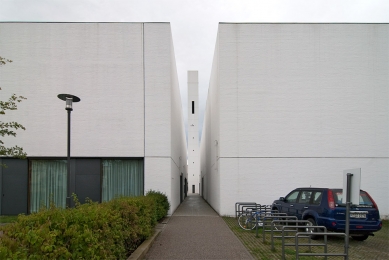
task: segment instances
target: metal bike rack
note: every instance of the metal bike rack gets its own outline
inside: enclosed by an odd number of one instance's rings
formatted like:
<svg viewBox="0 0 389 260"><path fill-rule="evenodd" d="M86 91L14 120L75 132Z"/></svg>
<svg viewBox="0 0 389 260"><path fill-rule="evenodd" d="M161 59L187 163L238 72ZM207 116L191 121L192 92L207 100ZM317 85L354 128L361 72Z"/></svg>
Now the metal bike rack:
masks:
<svg viewBox="0 0 389 260"><path fill-rule="evenodd" d="M265 242L266 236L266 232L271 232L271 247L274 251L274 238L282 238L282 259L285 259L285 246L295 246L296 256L296 260L301 256L324 256L326 260L328 256L344 256L344 259L348 259L348 253L345 246L344 253L327 253L327 236L344 236L346 241L346 234L342 233L328 233L325 226L316 226L298 225L302 223L307 223L310 221L304 220L298 220L296 216L289 216L285 213L280 213L276 210L272 210L270 205L263 205L253 202L235 202L235 218L244 213L245 212L259 215L264 217L262 219L263 222L262 229L263 242ZM324 236L324 243L316 243L312 244L311 237L314 233L314 235ZM325 231L323 232L298 232L299 228L308 228L319 228ZM312 253L311 250L311 246L320 246L324 247L324 253ZM293 223L297 225L283 226L281 231L274 228L276 223ZM311 253L299 253L299 246L309 246L309 250ZM289 244L285 243L285 238L295 238L295 244ZM309 238L308 243L299 243L299 238ZM258 237L258 215L255 219L256 223L256 237ZM286 232L297 232L293 237L285 234ZM273 232L281 232L281 236L275 236ZM272 220L269 226L268 224L270 219ZM266 227L270 227L270 230L266 230Z"/></svg>
<svg viewBox="0 0 389 260"><path fill-rule="evenodd" d="M343 259L348 259L348 252L345 245L344 249L344 253L327 253L327 236L344 236L345 241L346 239L346 234L344 233L336 233L318 232L314 232L315 235L323 235L324 237L324 244L310 244L310 246L324 246L324 252L322 253L299 253L298 248L300 247L298 246L303 246L307 244L299 244L298 240L300 236L312 235L312 233L310 232L297 232L295 236L295 241L296 259L299 259L299 256L325 256L325 259L327 259L327 256L342 256L345 258ZM313 226L311 227L315 227L317 226Z"/></svg>
<svg viewBox="0 0 389 260"><path fill-rule="evenodd" d="M262 205L257 203L254 205L250 203L235 203L236 210L235 215L239 214L239 218L244 213L252 215L252 216L255 220L255 225L258 226L258 216L262 215L263 214L273 214L273 212L279 212L276 210L271 210L272 205Z"/></svg>
<svg viewBox="0 0 389 260"><path fill-rule="evenodd" d="M284 244L284 238L293 238L296 236L288 236L284 233L287 232L293 232L293 230L296 234L298 231L298 230L297 226L301 226L305 223L306 224L311 223L307 220L298 220L292 219L294 220L273 220L271 224L271 247L273 251L275 249L274 244L274 238L282 238ZM275 223L284 223L289 224L291 223L296 225L280 225L278 226L282 226L282 230L276 230L275 227ZM282 233L281 236L275 236L274 233L277 232ZM285 230L286 228L290 228L290 230Z"/></svg>
<svg viewBox="0 0 389 260"><path fill-rule="evenodd" d="M266 230L265 227L270 227L271 225L272 224L268 225L266 223L268 222L265 220L271 220L276 219L281 217L284 219L297 219L297 217L293 216L287 216L287 214L286 213L270 212L268 213L271 215L265 215L266 213L265 211L264 215L263 220L262 230L263 228L263 242L265 242L265 232L269 232L271 230ZM256 225L256 237L258 237L258 225Z"/></svg>
<svg viewBox="0 0 389 260"><path fill-rule="evenodd" d="M255 208L255 210L257 213L266 214L271 214L273 212L271 208L273 206L269 205L265 205L257 204L257 208ZM254 210L253 208L252 210Z"/></svg>
<svg viewBox="0 0 389 260"><path fill-rule="evenodd" d="M241 214L242 214L244 210L243 208L246 207L257 208L258 205L261 205L254 202L236 202L235 205L235 218L236 218Z"/></svg>
<svg viewBox="0 0 389 260"><path fill-rule="evenodd" d="M306 224L301 226L283 226L282 229L282 259L284 260L285 258L285 246L295 246L296 248L296 242L299 242L295 240L295 243L286 244L285 242L285 238L295 238L296 236L297 235L291 236L285 236L285 232L295 231L293 230L284 230L288 228L299 230L297 229L302 228L307 228ZM305 236L299 236L302 238L308 238L308 243L304 244L298 244L297 247L300 246L309 246L310 252L311 250L311 246L326 246L326 244L317 244L319 243L312 244L311 239L312 232L304 232ZM320 228L324 230L324 233L328 234L325 226L309 226L309 228ZM318 232L314 232L315 235L320 233L318 233ZM296 234L299 233L298 231Z"/></svg>

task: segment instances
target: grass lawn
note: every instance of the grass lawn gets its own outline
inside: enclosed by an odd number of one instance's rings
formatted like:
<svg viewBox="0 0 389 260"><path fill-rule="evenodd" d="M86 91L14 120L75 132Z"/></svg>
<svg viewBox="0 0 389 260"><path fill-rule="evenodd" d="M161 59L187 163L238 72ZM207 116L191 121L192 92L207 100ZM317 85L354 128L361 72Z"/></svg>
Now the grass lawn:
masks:
<svg viewBox="0 0 389 260"><path fill-rule="evenodd" d="M282 259L282 246L281 239L274 239L274 250L271 249L271 238L270 233L266 232L265 241L263 243L262 230L259 230L259 235L257 238L255 230L249 231L241 229L238 224L236 219L232 217L223 217L224 220L233 232L252 255L256 259ZM375 236L371 236L365 241L356 241L350 238L349 247L349 259L389 259L389 221L384 219L382 228L379 232L374 232ZM338 253L342 253L344 249L344 238L337 237L328 237L328 252ZM285 248L285 259L295 259L295 246L289 246ZM311 247L312 252L323 252L324 247ZM323 257L300 257L300 259L308 260L309 259L323 259ZM301 247L300 252L304 253L309 251L309 247ZM312 243L323 243L323 238L318 240L312 240ZM329 259L343 259L343 257L329 257ZM286 243L293 243L293 240L290 240Z"/></svg>

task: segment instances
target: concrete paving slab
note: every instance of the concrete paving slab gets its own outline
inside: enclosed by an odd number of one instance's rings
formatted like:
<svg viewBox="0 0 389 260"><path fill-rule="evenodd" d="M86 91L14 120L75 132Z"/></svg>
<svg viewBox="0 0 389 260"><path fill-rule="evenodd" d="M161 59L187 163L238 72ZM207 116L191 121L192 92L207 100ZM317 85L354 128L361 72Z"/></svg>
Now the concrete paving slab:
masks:
<svg viewBox="0 0 389 260"><path fill-rule="evenodd" d="M170 218L161 233L157 236L147 254L145 259L253 259L251 255L229 228L221 217L197 194L188 196Z"/></svg>
<svg viewBox="0 0 389 260"><path fill-rule="evenodd" d="M177 216L209 216L220 217L199 194L190 194L192 195L188 195L184 202L179 205L179 206L175 211L172 216L176 217Z"/></svg>

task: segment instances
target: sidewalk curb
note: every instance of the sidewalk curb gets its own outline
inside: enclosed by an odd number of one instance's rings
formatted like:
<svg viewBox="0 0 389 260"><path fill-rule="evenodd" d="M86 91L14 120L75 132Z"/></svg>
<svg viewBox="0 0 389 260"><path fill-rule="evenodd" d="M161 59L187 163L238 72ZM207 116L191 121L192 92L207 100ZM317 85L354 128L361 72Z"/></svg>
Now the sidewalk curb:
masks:
<svg viewBox="0 0 389 260"><path fill-rule="evenodd" d="M155 231L153 235L142 243L127 259L128 260L140 260L144 259L147 253L153 244L155 240L165 227L168 222L170 218L171 217L166 217L165 219L155 227Z"/></svg>

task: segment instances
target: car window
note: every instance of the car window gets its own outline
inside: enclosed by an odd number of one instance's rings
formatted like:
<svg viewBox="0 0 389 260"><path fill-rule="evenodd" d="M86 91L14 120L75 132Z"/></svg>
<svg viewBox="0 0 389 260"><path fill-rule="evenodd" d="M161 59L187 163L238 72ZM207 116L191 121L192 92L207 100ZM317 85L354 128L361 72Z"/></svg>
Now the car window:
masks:
<svg viewBox="0 0 389 260"><path fill-rule="evenodd" d="M300 198L299 196L298 203L302 203L306 204L309 203L310 199L311 199L312 191L301 191Z"/></svg>
<svg viewBox="0 0 389 260"><path fill-rule="evenodd" d="M370 199L366 193L366 192L361 191L360 194L359 201L359 205L369 206L373 206L373 202Z"/></svg>
<svg viewBox="0 0 389 260"><path fill-rule="evenodd" d="M316 191L315 193L314 191L312 203L314 205L320 205L321 200L322 196L322 192L320 191Z"/></svg>
<svg viewBox="0 0 389 260"><path fill-rule="evenodd" d="M295 191L291 193L286 197L286 201L290 203L290 202L295 203L297 200L297 196L298 198L299 191Z"/></svg>
<svg viewBox="0 0 389 260"><path fill-rule="evenodd" d="M334 195L334 199L335 203L339 205L340 204L342 204L342 199L343 197L342 190L337 190L332 194Z"/></svg>
<svg viewBox="0 0 389 260"><path fill-rule="evenodd" d="M372 202L366 193L367 192L361 191L360 192L359 201L359 205L362 206L373 206L373 204ZM343 197L342 190L335 190L334 195L335 203L339 205L342 204L344 205L345 204L345 200L343 203L342 200Z"/></svg>

